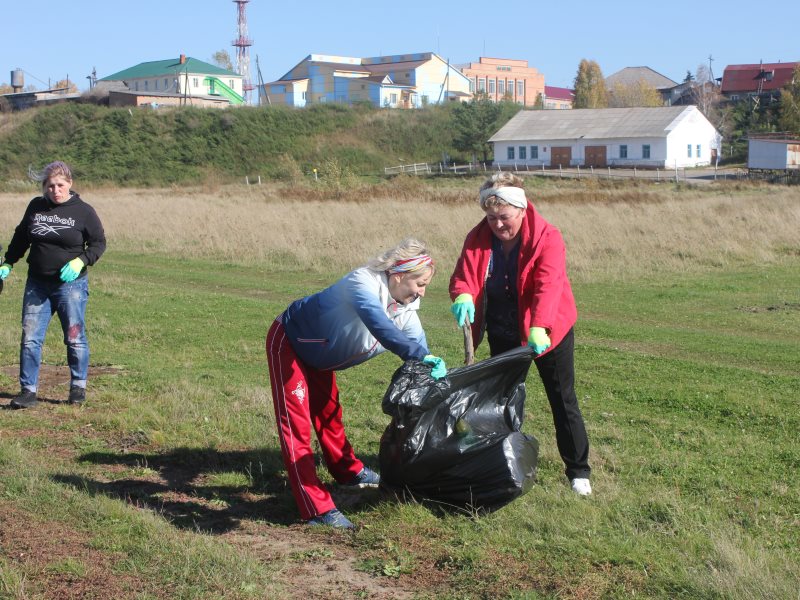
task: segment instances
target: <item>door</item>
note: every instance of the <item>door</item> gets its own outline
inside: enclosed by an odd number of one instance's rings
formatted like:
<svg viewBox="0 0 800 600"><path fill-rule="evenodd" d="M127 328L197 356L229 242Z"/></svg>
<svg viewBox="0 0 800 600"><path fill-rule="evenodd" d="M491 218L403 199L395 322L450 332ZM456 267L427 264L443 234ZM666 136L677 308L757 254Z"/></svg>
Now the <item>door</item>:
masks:
<svg viewBox="0 0 800 600"><path fill-rule="evenodd" d="M606 157L606 146L585 146L585 166L590 167L603 167L607 166Z"/></svg>
<svg viewBox="0 0 800 600"><path fill-rule="evenodd" d="M551 165L549 166L556 168L560 166L564 168L569 168L571 161L571 147L551 147Z"/></svg>

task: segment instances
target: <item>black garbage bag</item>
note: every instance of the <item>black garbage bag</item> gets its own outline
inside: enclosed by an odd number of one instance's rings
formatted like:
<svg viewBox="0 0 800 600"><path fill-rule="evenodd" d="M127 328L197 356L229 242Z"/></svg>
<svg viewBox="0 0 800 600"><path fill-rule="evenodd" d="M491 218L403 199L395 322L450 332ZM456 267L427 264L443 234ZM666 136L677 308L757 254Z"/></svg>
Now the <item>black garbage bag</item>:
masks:
<svg viewBox="0 0 800 600"><path fill-rule="evenodd" d="M538 440L521 432L525 397L525 379L533 358L533 351L526 345L472 365L449 370L447 378L437 381L430 377L430 367L418 361L408 361L396 371L382 402L383 412L393 418L381 437L379 456L382 488L399 495L432 500L457 508L484 511L496 510L528 491L534 482L538 460Z"/></svg>

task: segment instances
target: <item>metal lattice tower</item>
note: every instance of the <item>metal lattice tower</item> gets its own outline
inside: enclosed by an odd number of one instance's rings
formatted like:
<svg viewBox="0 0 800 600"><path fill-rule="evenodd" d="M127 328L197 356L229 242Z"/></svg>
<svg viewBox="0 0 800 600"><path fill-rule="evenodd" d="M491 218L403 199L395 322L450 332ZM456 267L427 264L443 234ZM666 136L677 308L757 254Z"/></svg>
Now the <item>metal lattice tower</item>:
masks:
<svg viewBox="0 0 800 600"><path fill-rule="evenodd" d="M246 5L251 0L233 0L237 5L238 18L237 19L237 38L231 43L236 49L236 65L237 71L243 78L243 95L246 103L249 103L250 91L255 88L251 82L250 73L250 66L249 47L252 46L252 39L248 37L248 32L246 12Z"/></svg>

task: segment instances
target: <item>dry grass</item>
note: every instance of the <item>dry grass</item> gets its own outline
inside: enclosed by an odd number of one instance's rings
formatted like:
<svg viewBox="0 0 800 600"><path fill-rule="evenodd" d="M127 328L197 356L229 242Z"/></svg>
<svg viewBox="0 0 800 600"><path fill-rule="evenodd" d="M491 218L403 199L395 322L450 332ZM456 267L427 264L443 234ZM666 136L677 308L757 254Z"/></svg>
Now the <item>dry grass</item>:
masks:
<svg viewBox="0 0 800 600"><path fill-rule="evenodd" d="M474 201L477 182L430 183L402 178L344 192L332 188L270 184L248 187L243 185L143 190L97 188L82 192L103 219L111 248L138 253L166 254L178 258L200 258L242 264L260 264L276 269L346 270L363 263L376 252L411 234L428 241L444 271L449 272L467 232L483 215ZM800 254L800 189L781 187L725 187L677 190L671 186L600 186L596 183L557 182L528 186L539 211L562 230L567 243L570 274L576 280L617 279L657 273L724 267L734 263L769 263ZM4 209L0 214L0 237L8 241L30 195L0 193Z"/></svg>

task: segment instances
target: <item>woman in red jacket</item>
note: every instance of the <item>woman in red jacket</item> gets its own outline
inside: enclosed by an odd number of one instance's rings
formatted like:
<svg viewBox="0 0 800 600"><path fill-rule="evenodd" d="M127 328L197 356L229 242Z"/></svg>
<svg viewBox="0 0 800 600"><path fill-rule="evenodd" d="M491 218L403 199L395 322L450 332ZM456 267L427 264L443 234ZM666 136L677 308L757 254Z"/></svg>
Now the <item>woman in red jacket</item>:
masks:
<svg viewBox="0 0 800 600"><path fill-rule="evenodd" d="M577 311L566 269L566 250L560 231L545 220L525 197L522 179L510 173L500 172L486 181L480 190L480 204L486 215L468 234L450 281L451 309L460 327L468 320L472 325L473 339L479 344L485 332L492 356L528 343L536 355L535 362L551 406L559 451L573 490L580 495L591 495L588 439L574 388L574 341L573 326L577 318Z"/></svg>

